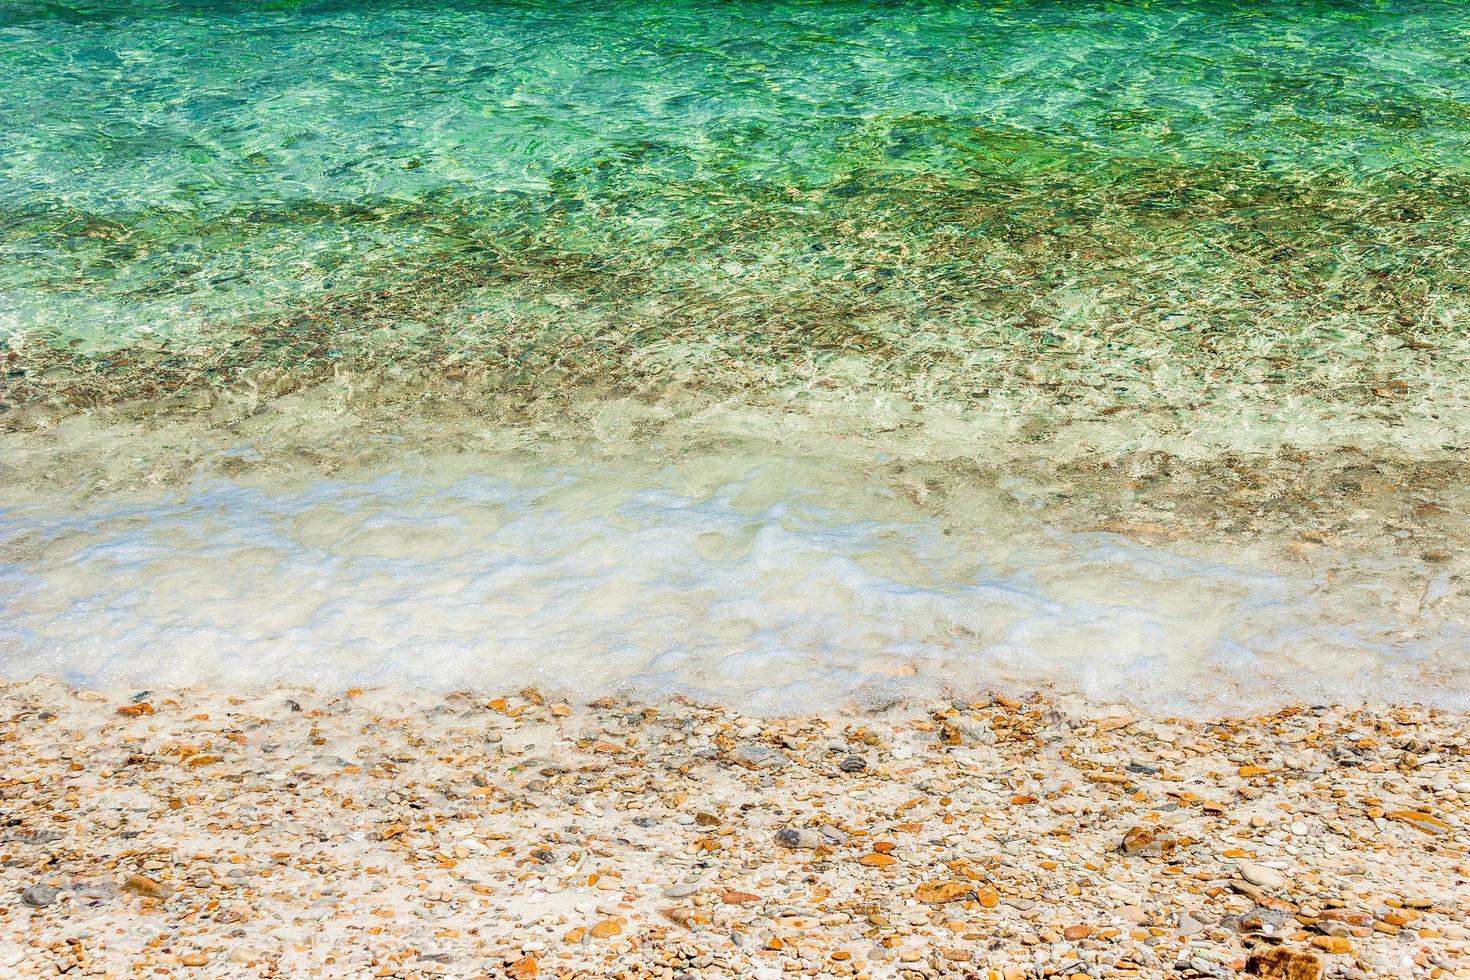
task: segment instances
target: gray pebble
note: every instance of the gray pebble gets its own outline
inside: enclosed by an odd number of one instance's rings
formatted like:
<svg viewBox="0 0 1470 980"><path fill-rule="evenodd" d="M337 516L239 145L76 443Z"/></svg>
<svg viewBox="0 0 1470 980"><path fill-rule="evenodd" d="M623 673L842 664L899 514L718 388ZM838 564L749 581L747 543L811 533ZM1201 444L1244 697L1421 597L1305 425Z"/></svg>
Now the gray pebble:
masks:
<svg viewBox="0 0 1470 980"><path fill-rule="evenodd" d="M38 884L25 889L22 898L23 903L34 908L42 908L48 906L54 902L60 890L52 885Z"/></svg>
<svg viewBox="0 0 1470 980"><path fill-rule="evenodd" d="M731 754L738 762L756 769L777 768L787 765L790 761L783 753L764 745L757 743L748 743L737 747Z"/></svg>
<svg viewBox="0 0 1470 980"><path fill-rule="evenodd" d="M807 829L783 828L775 833L775 842L782 847L793 849L814 849L822 843L822 836L815 830Z"/></svg>

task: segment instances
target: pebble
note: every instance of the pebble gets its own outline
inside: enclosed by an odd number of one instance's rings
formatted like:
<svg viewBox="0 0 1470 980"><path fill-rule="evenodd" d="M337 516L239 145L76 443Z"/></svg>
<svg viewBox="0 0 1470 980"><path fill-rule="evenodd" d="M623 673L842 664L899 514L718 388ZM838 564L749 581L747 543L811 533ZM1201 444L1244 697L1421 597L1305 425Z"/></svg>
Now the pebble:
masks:
<svg viewBox="0 0 1470 980"><path fill-rule="evenodd" d="M146 875L134 874L127 877L122 886L123 890L146 898L163 900L169 898L173 893L173 889L166 885Z"/></svg>
<svg viewBox="0 0 1470 980"><path fill-rule="evenodd" d="M1170 853L1178 843L1171 834L1149 828L1136 826L1131 828L1124 834L1118 848L1127 854L1145 856L1160 856Z"/></svg>
<svg viewBox="0 0 1470 980"><path fill-rule="evenodd" d="M943 904L957 901L968 898L974 895L975 889L973 885L962 882L949 881L945 882L925 882L920 884L915 892L915 896L919 901L934 904Z"/></svg>
<svg viewBox="0 0 1470 980"><path fill-rule="evenodd" d="M831 843L839 845L846 844L852 836L839 828L828 825L825 825L819 828L819 832L825 839Z"/></svg>
<svg viewBox="0 0 1470 980"><path fill-rule="evenodd" d="M820 846L824 840L822 836L817 830L805 829L784 828L776 832L775 840L778 845L790 849L814 849Z"/></svg>
<svg viewBox="0 0 1470 980"><path fill-rule="evenodd" d="M1319 957L1307 951L1281 947L1273 947L1253 952L1247 961L1246 973L1271 980L1321 980L1324 972L1324 963Z"/></svg>
<svg viewBox="0 0 1470 980"><path fill-rule="evenodd" d="M1187 914L1180 916L1177 928L1178 933L1183 937L1193 936L1206 928L1206 924Z"/></svg>
<svg viewBox="0 0 1470 980"><path fill-rule="evenodd" d="M1286 880L1283 874L1275 869L1264 865L1253 863L1243 863L1238 866L1243 879L1255 885L1267 888L1279 888L1285 885Z"/></svg>
<svg viewBox="0 0 1470 980"><path fill-rule="evenodd" d="M35 908L43 908L52 904L60 893L60 889L46 884L37 884L29 887L22 893L22 900L25 905Z"/></svg>
<svg viewBox="0 0 1470 980"><path fill-rule="evenodd" d="M750 768L759 769L769 769L780 768L788 765L790 761L783 753L770 747L756 743L747 743L736 748L732 754L735 761Z"/></svg>

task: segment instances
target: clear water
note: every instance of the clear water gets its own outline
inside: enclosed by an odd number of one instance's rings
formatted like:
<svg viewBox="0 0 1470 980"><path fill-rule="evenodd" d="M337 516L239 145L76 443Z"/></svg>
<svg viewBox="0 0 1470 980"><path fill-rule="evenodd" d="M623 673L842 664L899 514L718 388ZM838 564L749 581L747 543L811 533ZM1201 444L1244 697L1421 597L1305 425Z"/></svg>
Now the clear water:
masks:
<svg viewBox="0 0 1470 980"><path fill-rule="evenodd" d="M300 669L328 678L460 683L540 671L785 704L805 684L814 702L884 687L1050 682L1148 702L1384 691L1444 700L1465 687L1464 449L1470 444L1470 10L1455 3L720 3L16 2L0 8L0 330L8 366L0 398L4 662L15 672L261 679ZM297 535L299 517L347 500L349 513L464 524L469 531L389 546L372 578L351 557L363 527L322 518L341 540ZM535 534L459 514L443 488L511 472ZM371 629L317 628L323 611L269 600L307 573ZM755 521L790 550L699 553L700 527ZM821 509L735 518L722 501L754 479L783 501L821 498ZM541 570L505 577L506 594L425 598L486 574L499 554ZM535 487L558 486L571 459L588 509L566 519ZM549 592L565 595L567 621L599 623L578 643L540 610ZM803 568L801 582L771 590L770 567ZM1139 561L1165 585L1129 591ZM906 501L874 525L870 498ZM900 612L874 596L913 593Z"/></svg>
<svg viewBox="0 0 1470 980"><path fill-rule="evenodd" d="M339 686L367 683L503 690L531 683L553 689L689 692L767 711L882 703L944 683L1075 689L1095 698L1172 710L1269 704L1284 690L1318 700L1420 696L1429 677L1453 692L1470 686L1470 667L1450 653L1470 642L1466 625L1443 620L1417 633L1388 625L1401 613L1384 586L1406 587L1406 570L1389 561L1349 574L1267 569L1239 553L1231 560L1142 545L1112 533L1062 533L1016 519L1012 499L976 494L965 501L970 527L948 528L830 466L723 455L673 468L578 466L389 476L367 482L321 481L285 492L211 482L171 501L115 500L76 516L31 509L7 514L0 548L35 556L0 570L0 583L12 594L0 640L17 646L11 670L62 675L75 683L249 683L265 678ZM1443 603L1446 575L1413 597L1418 604Z"/></svg>

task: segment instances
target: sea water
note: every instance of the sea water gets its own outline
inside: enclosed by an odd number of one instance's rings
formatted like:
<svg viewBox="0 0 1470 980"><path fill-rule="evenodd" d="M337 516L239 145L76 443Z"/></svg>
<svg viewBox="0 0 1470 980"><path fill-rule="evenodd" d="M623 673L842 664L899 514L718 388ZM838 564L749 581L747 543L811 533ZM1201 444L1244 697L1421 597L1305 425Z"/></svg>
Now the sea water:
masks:
<svg viewBox="0 0 1470 980"><path fill-rule="evenodd" d="M773 711L872 703L944 689L1054 687L1161 709L1215 709L1294 698L1463 700L1470 663L1465 514L1470 410L1470 71L1470 12L1455 3L562 3L176 2L11 2L0 9L0 354L0 673L57 673L79 683L276 682L684 692Z"/></svg>

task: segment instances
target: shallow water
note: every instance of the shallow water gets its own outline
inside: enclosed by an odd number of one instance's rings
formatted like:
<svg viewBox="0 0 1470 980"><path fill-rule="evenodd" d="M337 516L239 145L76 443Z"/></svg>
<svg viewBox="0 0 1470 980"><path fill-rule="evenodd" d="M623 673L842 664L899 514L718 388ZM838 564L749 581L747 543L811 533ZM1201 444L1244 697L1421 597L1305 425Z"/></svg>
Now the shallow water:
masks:
<svg viewBox="0 0 1470 980"><path fill-rule="evenodd" d="M921 690L1049 683L1160 707L1374 694L1447 700L1466 688L1464 450L1470 443L1470 71L1470 10L1453 3L559 3L165 2L8 3L0 12L0 333L5 342L0 653L9 672L246 681L286 675L451 685L511 683L527 674L595 690L626 683L784 708Z"/></svg>
<svg viewBox="0 0 1470 980"><path fill-rule="evenodd" d="M487 468L484 461L362 482L322 481L289 488L206 482L180 494L111 500L77 514L29 506L3 514L0 576L12 597L1 606L12 669L61 674L77 684L250 682L264 677L339 686L368 683L496 690L530 682L555 689L694 693L765 711L872 705L941 688L1052 686L1165 711L1265 705L1283 689L1319 700L1417 696L1430 685L1464 691L1470 670L1454 653L1470 639L1449 571L1421 579L1413 563L1320 556L1316 570L1229 548L1145 545L1115 533L1057 531L1014 488L965 493L950 521L853 475L838 461L773 459L733 450L663 468L631 463Z"/></svg>

